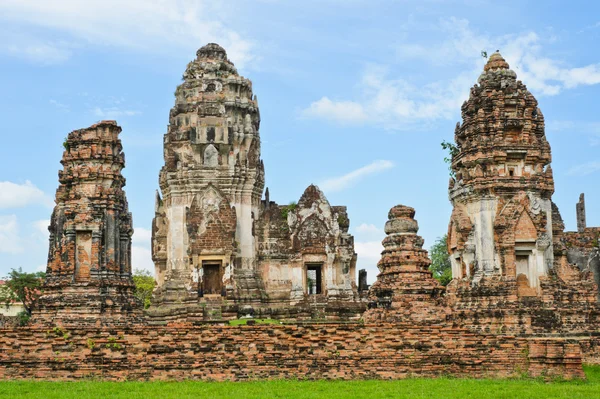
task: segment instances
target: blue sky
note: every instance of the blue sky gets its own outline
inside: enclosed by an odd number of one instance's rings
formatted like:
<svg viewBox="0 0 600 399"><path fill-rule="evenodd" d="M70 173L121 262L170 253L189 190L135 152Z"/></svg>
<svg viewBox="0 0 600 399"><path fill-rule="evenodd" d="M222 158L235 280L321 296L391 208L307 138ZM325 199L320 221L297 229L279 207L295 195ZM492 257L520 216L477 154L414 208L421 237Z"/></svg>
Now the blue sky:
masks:
<svg viewBox="0 0 600 399"><path fill-rule="evenodd" d="M223 45L241 74L251 79L260 104L262 152L271 199L283 204L298 200L307 185L317 183L333 205L347 205L361 268L367 268L374 281L388 208L400 203L414 207L427 248L446 231L451 209L447 196L448 173L440 141L453 139L454 126L460 119L460 107L486 62L479 53L499 49L539 102L546 121L546 133L552 147L556 192L554 196L569 230L575 230L575 204L581 191L586 193L588 226L600 226L600 118L597 101L600 95L600 5L587 1L558 2L465 0L461 1L305 0L301 2L276 0L249 1L51 0L1 0L0 5L0 135L0 277L16 266L30 271L44 269L47 255L47 227L52 209L64 137L74 129L86 127L102 119L115 119L123 127L122 139L126 156L126 190L134 220L134 267L152 269L150 257L150 229L159 170L162 165L162 142L175 89L187 64L200 46L213 41Z"/></svg>

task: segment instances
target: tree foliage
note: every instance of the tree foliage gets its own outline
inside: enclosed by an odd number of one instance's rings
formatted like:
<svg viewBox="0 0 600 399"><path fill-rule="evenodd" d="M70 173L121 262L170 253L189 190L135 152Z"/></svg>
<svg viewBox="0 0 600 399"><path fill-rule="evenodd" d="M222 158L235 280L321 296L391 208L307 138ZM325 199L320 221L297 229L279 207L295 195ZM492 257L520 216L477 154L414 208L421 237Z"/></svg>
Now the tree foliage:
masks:
<svg viewBox="0 0 600 399"><path fill-rule="evenodd" d="M136 269L133 274L133 278L135 285L135 291L134 295L142 302L145 309L149 307L151 302L152 293L155 287L155 280L153 276L149 271Z"/></svg>
<svg viewBox="0 0 600 399"><path fill-rule="evenodd" d="M452 279L451 265L449 255L447 248L447 235L445 235L441 238L438 238L430 249L430 254L432 261L430 268L433 274L433 277L437 279L442 285L446 286Z"/></svg>
<svg viewBox="0 0 600 399"><path fill-rule="evenodd" d="M444 150L448 152L448 156L444 157L444 162L448 164L449 174L450 172L451 177L456 177L454 176L454 172L452 169L452 159L458 155L459 151L458 147L454 144L454 143L443 140L441 144L441 146Z"/></svg>
<svg viewBox="0 0 600 399"><path fill-rule="evenodd" d="M4 278L6 281L4 287L0 292L0 301L8 306L13 301L24 303L23 304L28 315L31 315L31 310L41 295L41 287L45 273L41 272L31 273L23 272L21 268L17 269L12 269L8 276Z"/></svg>

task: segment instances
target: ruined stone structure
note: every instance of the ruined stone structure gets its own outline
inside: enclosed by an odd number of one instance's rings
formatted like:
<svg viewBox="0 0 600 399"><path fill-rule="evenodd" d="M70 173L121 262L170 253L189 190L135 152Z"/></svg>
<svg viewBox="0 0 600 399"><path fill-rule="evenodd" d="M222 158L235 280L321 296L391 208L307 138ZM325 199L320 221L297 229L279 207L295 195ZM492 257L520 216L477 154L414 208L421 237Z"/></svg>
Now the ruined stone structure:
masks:
<svg viewBox="0 0 600 399"><path fill-rule="evenodd" d="M577 228L577 232L565 232L561 238L561 243L566 249L568 263L577 265L582 272L592 271L596 283L600 286L600 227L587 227L585 212L585 201L584 194L582 193L576 206Z"/></svg>
<svg viewBox="0 0 600 399"><path fill-rule="evenodd" d="M542 114L534 98L498 52L492 55L462 109L463 123L456 126L449 193L453 208L447 237L454 278L445 290L432 276L413 208L397 205L389 211L377 281L368 289L364 270L356 287L356 256L346 207L331 206L317 186L309 185L297 203L284 206L271 201L268 188L263 199L264 167L260 157L259 112L250 81L239 76L221 46L210 44L200 49L184 74L164 139L164 166L160 172L152 234L152 248L157 284L151 308L141 317L132 293L130 250L132 229L120 173L124 163L117 123L109 120L70 134L66 141L51 227L50 246L45 292L33 317L38 325L0 329L0 378L80 379L188 379L239 380L261 378L394 378L449 375L478 377L539 376L583 377L582 362L600 364L600 309L592 271L597 271L599 229L586 227L583 194L577 206L578 232L566 232L559 212L552 200L554 185ZM227 319L255 316L300 322L296 324L229 326Z"/></svg>
<svg viewBox="0 0 600 399"><path fill-rule="evenodd" d="M458 125L455 134L458 151L452 159L452 169L456 177L451 179L449 193L454 208L448 234L449 249L452 254L453 277L478 279L491 276L508 276L521 279L523 285L536 290L539 285L539 278L547 274L553 263L552 240L552 207L551 196L555 188L550 165L551 158L550 147L544 135L544 119L535 99L499 54L495 53L491 56L477 85L472 88L470 98L462 106L463 123Z"/></svg>
<svg viewBox="0 0 600 399"><path fill-rule="evenodd" d="M48 262L42 296L34 313L36 321L63 324L74 323L79 324L88 322L94 324L105 321L112 324L120 322L133 322L140 314L133 293L134 286L131 274L131 251L132 221L124 191L125 180L121 173L125 160L119 135L121 128L113 121L102 121L88 128L74 131L69 134L64 143L65 149L61 163L64 168L59 174L59 186L56 193L56 205L51 217Z"/></svg>
<svg viewBox="0 0 600 399"><path fill-rule="evenodd" d="M443 324L449 311L442 299L442 295L445 290L433 277L429 267L431 263L427 255L427 251L422 248L424 241L418 234L418 225L414 217L414 209L403 205L399 205L392 208L389 212L385 230L387 236L383 241L384 250L378 265L380 272L369 293L369 310L363 315L366 322L412 322L419 325L435 324Z"/></svg>
<svg viewBox="0 0 600 399"><path fill-rule="evenodd" d="M440 326L419 326L412 324L343 324L229 326L209 325L193 326L181 324L169 326L106 328L86 328L51 330L44 328L0 329L0 379L87 380L120 381L171 380L243 381L261 379L387 379L450 376L480 378L522 377L524 373L533 377L584 378L580 343L553 338L534 338L472 333Z"/></svg>
<svg viewBox="0 0 600 399"><path fill-rule="evenodd" d="M568 332L593 330L598 323L598 306L595 298L597 290L589 271L581 272L568 263L561 239L564 228L558 209L551 198L554 191L550 147L545 137L543 116L534 98L498 52L491 56L469 98L462 106L463 123L456 126L455 137L457 147L452 159L452 170L455 176L450 180L449 194L453 209L448 234L448 247L451 257L454 281L449 285L448 298L454 308L455 323L465 323L475 328L497 328L523 332L539 331Z"/></svg>
<svg viewBox="0 0 600 399"><path fill-rule="evenodd" d="M153 226L152 251L158 285L150 314L159 322L181 318L203 320L235 317L245 314L280 314L283 318L312 317L319 314L334 313L340 301L356 302L355 257L352 238L348 233L349 220L344 207L332 207L317 187L309 186L296 207L279 206L268 199L261 201L264 184L264 166L260 158L259 115L257 98L253 96L251 81L240 76L222 48L215 44L209 44L198 50L196 59L189 63L183 77L184 81L176 90L176 102L170 113L168 131L164 137L164 164L159 179L162 196L157 194ZM358 317L365 305L357 305L358 312L343 317Z"/></svg>

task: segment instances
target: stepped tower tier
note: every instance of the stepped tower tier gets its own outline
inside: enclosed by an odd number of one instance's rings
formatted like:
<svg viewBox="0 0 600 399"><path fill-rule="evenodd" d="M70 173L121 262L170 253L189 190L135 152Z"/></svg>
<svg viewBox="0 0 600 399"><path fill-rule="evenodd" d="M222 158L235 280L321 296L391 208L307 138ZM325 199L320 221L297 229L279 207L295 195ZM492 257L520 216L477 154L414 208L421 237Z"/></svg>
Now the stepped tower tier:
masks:
<svg viewBox="0 0 600 399"><path fill-rule="evenodd" d="M535 289L539 284L539 277L547 274L553 263L553 204L550 198L555 190L551 167L551 150L545 136L543 116L535 99L497 51L489 59L476 85L471 90L470 97L462 106L462 123L457 124L455 132L456 147L453 154L451 168L454 176L450 179L449 196L454 207L449 228L448 239L454 278L479 278L484 276L499 275L517 278L525 286Z"/></svg>
<svg viewBox="0 0 600 399"><path fill-rule="evenodd" d="M199 293L225 295L235 290L233 276L234 270L251 272L256 266L256 247L253 232L253 224L259 213L264 182L264 168L260 155L260 140L259 133L260 117L257 100L252 91L252 83L239 74L223 48L212 43L198 49L196 59L189 63L183 75L183 82L176 89L174 107L170 110L168 131L164 136L164 165L158 178L162 195L157 194L153 234L153 256L158 284L157 297L168 302L169 298L179 301Z"/></svg>
<svg viewBox="0 0 600 399"><path fill-rule="evenodd" d="M131 252L132 221L124 191L125 179L120 172L126 163L119 135L121 128L113 121L103 121L85 129L77 130L70 133L64 143L65 149L61 163L64 168L59 174L59 186L56 193L56 205L51 217L48 262L42 296L34 313L35 320L66 324L127 321L140 316L139 305L133 294L134 284L132 279Z"/></svg>
<svg viewBox="0 0 600 399"><path fill-rule="evenodd" d="M445 289L433 278L432 273L429 269L431 262L428 257L427 251L423 249L424 239L418 235L418 222L414 219L415 211L412 207L398 205L390 209L385 227L386 236L382 243L384 247L381 259L378 264L380 272L375 283L371 287L369 291L369 309L363 316L366 322L410 322L420 324L431 324L443 322L448 311L441 299Z"/></svg>

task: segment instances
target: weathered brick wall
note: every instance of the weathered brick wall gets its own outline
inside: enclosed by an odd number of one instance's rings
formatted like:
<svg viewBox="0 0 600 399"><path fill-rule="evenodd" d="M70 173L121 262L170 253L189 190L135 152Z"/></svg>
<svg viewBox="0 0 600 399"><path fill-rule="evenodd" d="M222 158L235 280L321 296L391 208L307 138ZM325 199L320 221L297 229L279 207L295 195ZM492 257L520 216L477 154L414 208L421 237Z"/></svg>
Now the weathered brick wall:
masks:
<svg viewBox="0 0 600 399"><path fill-rule="evenodd" d="M140 379L163 380L199 379L204 380L233 380L283 378L331 379L400 378L415 376L507 377L528 374L534 376L562 376L566 378L583 377L579 343L558 338L516 338L512 336L475 334L465 330L439 327L416 328L403 324L387 325L328 324L324 325L238 326L193 326L177 325L161 328L84 328L75 330L30 328L0 329L0 379L28 379L71 380L86 378L100 378L110 380Z"/></svg>

